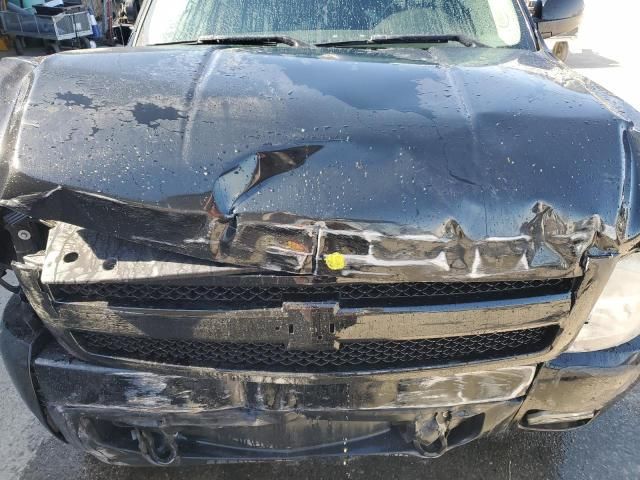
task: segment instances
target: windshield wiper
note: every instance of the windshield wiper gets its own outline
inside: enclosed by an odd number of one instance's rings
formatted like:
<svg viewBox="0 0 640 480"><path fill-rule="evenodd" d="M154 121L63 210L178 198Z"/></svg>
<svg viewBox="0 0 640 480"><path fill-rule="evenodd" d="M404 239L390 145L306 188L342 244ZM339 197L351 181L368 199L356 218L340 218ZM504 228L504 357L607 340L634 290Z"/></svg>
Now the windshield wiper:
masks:
<svg viewBox="0 0 640 480"><path fill-rule="evenodd" d="M169 42L165 42L148 44L148 46L170 46L174 45L193 44L197 44L197 40L189 39L191 40L182 40Z"/></svg>
<svg viewBox="0 0 640 480"><path fill-rule="evenodd" d="M278 44L282 44L294 47L309 47L309 45L301 41L285 35L232 35L226 36L210 35L208 36L202 36L198 38L197 43L202 44L227 45L265 46L274 46Z"/></svg>
<svg viewBox="0 0 640 480"><path fill-rule="evenodd" d="M440 44L452 42L456 42L468 47L485 47L487 46L465 35L457 34L450 35L375 35L366 40L358 40L331 42L315 44L319 47L333 47L356 48L370 48L379 45L423 44Z"/></svg>

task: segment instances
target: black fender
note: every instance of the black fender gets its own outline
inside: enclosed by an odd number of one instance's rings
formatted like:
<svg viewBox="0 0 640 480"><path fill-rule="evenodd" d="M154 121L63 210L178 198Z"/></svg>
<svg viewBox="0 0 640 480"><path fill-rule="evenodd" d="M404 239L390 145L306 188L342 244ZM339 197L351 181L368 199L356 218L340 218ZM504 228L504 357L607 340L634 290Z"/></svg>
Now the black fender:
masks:
<svg viewBox="0 0 640 480"><path fill-rule="evenodd" d="M0 350L6 368L12 381L23 400L30 410L36 417L52 434L62 439L59 432L48 421L46 413L38 396L37 380L32 367L32 360L52 339L50 333L46 330L30 304L17 295L12 295L7 303L2 316L2 325L0 329Z"/></svg>

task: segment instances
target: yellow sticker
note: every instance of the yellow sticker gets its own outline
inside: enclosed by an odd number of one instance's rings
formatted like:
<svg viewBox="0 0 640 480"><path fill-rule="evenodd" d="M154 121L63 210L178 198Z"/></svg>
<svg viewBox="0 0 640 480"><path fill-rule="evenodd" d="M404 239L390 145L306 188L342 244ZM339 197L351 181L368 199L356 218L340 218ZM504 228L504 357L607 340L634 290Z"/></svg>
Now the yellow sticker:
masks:
<svg viewBox="0 0 640 480"><path fill-rule="evenodd" d="M324 257L325 262L327 266L330 270L340 270L346 267L346 261L344 255L338 252L334 252Z"/></svg>

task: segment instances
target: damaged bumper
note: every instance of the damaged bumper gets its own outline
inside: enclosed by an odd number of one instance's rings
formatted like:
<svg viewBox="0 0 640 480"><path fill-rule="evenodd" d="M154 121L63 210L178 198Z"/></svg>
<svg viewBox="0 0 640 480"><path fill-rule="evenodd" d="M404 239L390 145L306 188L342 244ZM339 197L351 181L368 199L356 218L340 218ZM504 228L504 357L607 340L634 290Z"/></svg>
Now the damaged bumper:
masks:
<svg viewBox="0 0 640 480"><path fill-rule="evenodd" d="M36 374L40 379L49 414L69 441L109 462L130 464L197 463L205 460L224 461L383 453L422 453L432 456L507 425L518 410L535 372L534 367L521 367L440 377L407 375L376 375L342 378L323 375L313 377L275 376L238 372L207 373L190 368L169 373L100 367L72 360L68 357L48 351L35 361ZM60 385L87 385L71 395Z"/></svg>
<svg viewBox="0 0 640 480"><path fill-rule="evenodd" d="M530 430L564 430L584 426L596 417L617 398L635 384L640 376L640 336L616 348L586 353L567 353L543 365L538 373L518 416L520 427Z"/></svg>
<svg viewBox="0 0 640 480"><path fill-rule="evenodd" d="M34 313L28 308L7 308L3 318L2 345L28 345L28 349L2 349L6 364L26 401L42 421L63 439L109 463L133 465L173 465L322 456L345 456L375 454L397 454L437 456L448 450L516 423L528 429L567 429L587 423L636 381L640 375L640 338L610 350L581 354L566 354L540 365L454 369L450 372L423 370L354 374L286 374L234 371L151 364L135 367L97 365L74 358L50 337L43 342Z"/></svg>
<svg viewBox="0 0 640 480"><path fill-rule="evenodd" d="M615 256L590 257L581 276L564 281L458 282L392 283L338 282L323 278L207 272L208 265L188 264L176 258L155 258L145 249L84 235L81 243L74 232L58 250L53 235L46 252L30 255L12 264L25 298L14 297L4 316L3 345L23 345L20 349L3 348L5 362L28 405L58 436L108 463L134 465L184 465L200 463L375 454L438 456L455 447L517 423L527 428L569 428L588 421L637 379L640 345L627 345L614 363L612 353L561 355L577 336L616 264ZM119 258L116 268L104 268L104 262L112 256ZM571 402L572 392L581 390L580 402ZM69 252L75 253L71 262L63 259Z"/></svg>

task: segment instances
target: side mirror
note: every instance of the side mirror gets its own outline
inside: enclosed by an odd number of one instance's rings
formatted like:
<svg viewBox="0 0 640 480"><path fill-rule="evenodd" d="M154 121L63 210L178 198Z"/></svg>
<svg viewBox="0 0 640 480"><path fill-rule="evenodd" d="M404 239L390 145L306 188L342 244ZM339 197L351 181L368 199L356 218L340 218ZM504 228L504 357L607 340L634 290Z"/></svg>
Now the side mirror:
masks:
<svg viewBox="0 0 640 480"><path fill-rule="evenodd" d="M529 2L529 8L535 21L536 21L540 34L544 38L573 33L578 29L584 12L584 0L535 0Z"/></svg>

